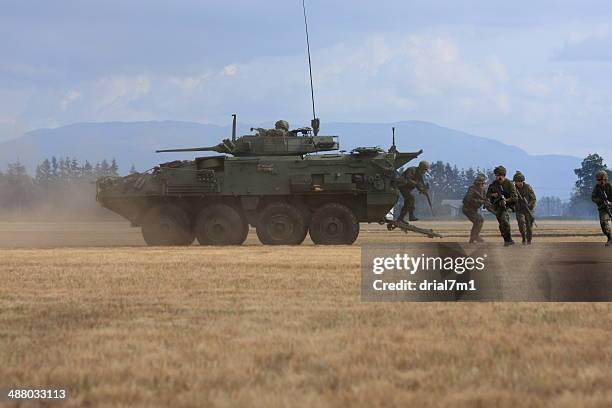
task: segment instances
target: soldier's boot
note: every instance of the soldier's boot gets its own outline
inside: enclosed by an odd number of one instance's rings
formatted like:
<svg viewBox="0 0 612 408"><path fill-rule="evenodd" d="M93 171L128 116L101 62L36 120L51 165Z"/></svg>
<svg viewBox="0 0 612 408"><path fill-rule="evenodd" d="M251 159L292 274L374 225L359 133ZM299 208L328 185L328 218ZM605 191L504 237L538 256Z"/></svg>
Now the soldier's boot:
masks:
<svg viewBox="0 0 612 408"><path fill-rule="evenodd" d="M475 237L476 242L481 243L485 242L485 240L479 235Z"/></svg>
<svg viewBox="0 0 612 408"><path fill-rule="evenodd" d="M610 234L606 234L606 235L608 239L605 245L607 247L611 247L612 245L612 235Z"/></svg>
<svg viewBox="0 0 612 408"><path fill-rule="evenodd" d="M415 216L413 211L410 211L409 214L409 221L418 221L419 219Z"/></svg>
<svg viewBox="0 0 612 408"><path fill-rule="evenodd" d="M522 239L521 241L523 245L526 245L527 240L526 237L526 230L525 226L521 223L519 223L519 231Z"/></svg>
<svg viewBox="0 0 612 408"><path fill-rule="evenodd" d="M531 245L532 241L532 233L531 231L527 231L526 237L527 239L527 244L530 245Z"/></svg>
<svg viewBox="0 0 612 408"><path fill-rule="evenodd" d="M515 243L512 238L510 234L506 234L505 236L504 234L504 246L511 246L515 244Z"/></svg>

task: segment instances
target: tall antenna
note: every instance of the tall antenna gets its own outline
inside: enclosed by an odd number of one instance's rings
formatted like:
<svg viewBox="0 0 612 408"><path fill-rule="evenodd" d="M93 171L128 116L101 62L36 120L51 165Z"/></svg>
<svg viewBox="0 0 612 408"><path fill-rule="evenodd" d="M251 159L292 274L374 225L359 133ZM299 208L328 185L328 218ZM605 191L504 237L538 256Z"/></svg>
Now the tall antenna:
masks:
<svg viewBox="0 0 612 408"><path fill-rule="evenodd" d="M309 41L309 37L307 19L306 9L305 4L305 0L302 0L304 18L305 26L308 60L309 66L309 70L311 93L311 99L312 103L313 119L311 122L315 137L318 133L319 129L319 124L320 124L319 120L316 116L314 94L311 57Z"/></svg>

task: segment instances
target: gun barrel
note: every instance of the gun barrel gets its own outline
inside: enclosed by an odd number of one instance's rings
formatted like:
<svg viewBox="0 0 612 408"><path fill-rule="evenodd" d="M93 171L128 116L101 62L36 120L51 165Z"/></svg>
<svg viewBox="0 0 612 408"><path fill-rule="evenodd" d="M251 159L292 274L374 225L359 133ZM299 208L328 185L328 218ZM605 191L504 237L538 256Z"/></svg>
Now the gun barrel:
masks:
<svg viewBox="0 0 612 408"><path fill-rule="evenodd" d="M183 152L204 151L216 151L217 147L213 147L208 147L190 148L170 149L168 149L156 150L156 153L167 152Z"/></svg>

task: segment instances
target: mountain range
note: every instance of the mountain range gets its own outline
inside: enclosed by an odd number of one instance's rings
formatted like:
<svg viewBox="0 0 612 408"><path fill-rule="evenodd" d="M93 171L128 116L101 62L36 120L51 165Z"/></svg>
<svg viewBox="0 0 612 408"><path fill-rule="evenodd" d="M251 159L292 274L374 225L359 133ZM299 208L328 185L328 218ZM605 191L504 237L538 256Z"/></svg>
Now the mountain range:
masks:
<svg viewBox="0 0 612 408"><path fill-rule="evenodd" d="M132 164L141 171L151 168L158 163L178 159L190 159L195 153L173 153L155 154L156 149L215 145L222 139L231 136L231 127L190 122L168 121L150 121L146 122L123 122L81 123L50 129L41 129L28 132L18 138L0 143L0 168L4 169L8 163L18 160L27 166L31 174L39 162L52 156L61 157L75 157L81 161L88 160L93 163L106 159L115 158L120 166L120 172L126 173ZM387 149L391 143L391 127L396 126L396 143L399 151L411 151L424 150L420 158L432 161L440 160L465 168L469 167L492 168L500 163L507 167L510 176L517 170L521 170L540 196L557 196L563 199L569 198L575 180L574 169L580 166L581 158L564 155L531 155L521 148L490 139L420 121L404 121L395 123L323 123L320 135L339 135L341 149L348 151L357 146L378 146ZM238 134L248 134L250 125L238 124ZM270 127L270 123L258 126Z"/></svg>

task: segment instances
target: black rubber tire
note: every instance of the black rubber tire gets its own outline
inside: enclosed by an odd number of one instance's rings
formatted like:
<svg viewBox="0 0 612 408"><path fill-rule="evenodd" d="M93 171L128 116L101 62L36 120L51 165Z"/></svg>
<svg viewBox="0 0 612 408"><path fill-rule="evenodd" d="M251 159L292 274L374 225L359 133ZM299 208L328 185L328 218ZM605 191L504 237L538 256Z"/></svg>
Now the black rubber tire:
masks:
<svg viewBox="0 0 612 408"><path fill-rule="evenodd" d="M202 245L241 245L246 239L248 232L248 224L236 209L226 204L213 204L201 210L197 217L194 230L199 243Z"/></svg>
<svg viewBox="0 0 612 408"><path fill-rule="evenodd" d="M260 214L256 230L257 235L261 243L267 245L300 245L305 239L308 230L304 215L299 209L292 205L284 202L275 202L266 206Z"/></svg>
<svg viewBox="0 0 612 408"><path fill-rule="evenodd" d="M347 207L338 203L328 203L318 208L314 213L311 219L309 229L311 239L315 244L322 245L352 245L359 235L359 222L353 212Z"/></svg>
<svg viewBox="0 0 612 408"><path fill-rule="evenodd" d="M146 243L150 246L187 246L192 244L195 236L192 229L191 221L188 215L184 210L177 206L171 205L163 205L161 206L156 206L148 210L143 219L141 226L141 232Z"/></svg>

